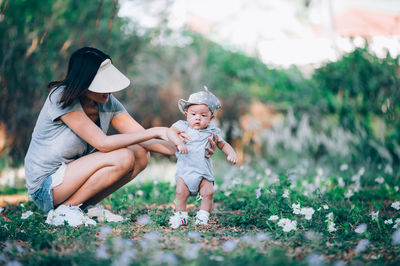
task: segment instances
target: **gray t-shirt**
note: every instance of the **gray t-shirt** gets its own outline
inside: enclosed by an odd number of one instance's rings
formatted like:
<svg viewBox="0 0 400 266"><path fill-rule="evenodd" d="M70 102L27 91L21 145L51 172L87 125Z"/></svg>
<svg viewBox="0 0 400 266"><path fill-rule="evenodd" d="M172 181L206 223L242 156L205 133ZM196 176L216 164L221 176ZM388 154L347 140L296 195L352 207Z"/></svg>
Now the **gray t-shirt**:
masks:
<svg viewBox="0 0 400 266"><path fill-rule="evenodd" d="M31 194L38 190L46 178L56 172L62 163L68 163L95 150L71 130L59 117L70 112L83 109L78 98L71 105L63 109L58 102L62 95L63 87L58 89L54 89L49 95L40 113L33 132L29 148L25 158L26 185L28 189L28 193ZM114 97L110 95L109 100L104 104L98 103L100 126L103 132L107 133L111 120L118 115L127 112L122 104Z"/></svg>
<svg viewBox="0 0 400 266"><path fill-rule="evenodd" d="M180 120L175 123L172 126L176 128L181 132L183 132L189 136L191 140L186 140L186 145L189 151L189 154L181 154L176 151L177 163L177 168L175 176L175 180L179 177L183 179L188 187L191 194L194 195L198 192L200 182L204 178L210 181L214 181L212 170L212 162L210 158L206 158L205 156L207 152L204 148L209 144L208 137L212 138L212 133L216 134L218 138L218 142L223 141L220 130L214 126L210 125L203 129L198 130L191 127L187 121Z"/></svg>

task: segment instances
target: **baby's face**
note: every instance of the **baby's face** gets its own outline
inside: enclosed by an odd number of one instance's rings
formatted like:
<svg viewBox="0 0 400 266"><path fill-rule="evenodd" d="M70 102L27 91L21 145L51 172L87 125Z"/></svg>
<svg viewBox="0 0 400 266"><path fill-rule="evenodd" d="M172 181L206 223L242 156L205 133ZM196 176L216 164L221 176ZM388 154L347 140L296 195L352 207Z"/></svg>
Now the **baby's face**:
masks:
<svg viewBox="0 0 400 266"><path fill-rule="evenodd" d="M198 129L202 129L206 128L214 116L212 114L207 105L201 104L194 104L196 105L191 105L189 106L187 111L186 112L187 121L191 127L198 130Z"/></svg>

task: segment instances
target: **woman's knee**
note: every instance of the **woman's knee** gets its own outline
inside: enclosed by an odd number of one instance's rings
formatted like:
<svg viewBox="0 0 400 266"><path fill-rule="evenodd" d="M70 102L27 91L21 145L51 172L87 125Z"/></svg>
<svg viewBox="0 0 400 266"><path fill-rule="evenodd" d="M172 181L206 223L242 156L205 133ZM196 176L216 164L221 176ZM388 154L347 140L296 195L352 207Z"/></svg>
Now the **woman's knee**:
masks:
<svg viewBox="0 0 400 266"><path fill-rule="evenodd" d="M136 168L140 171L144 170L147 166L150 158L150 153L146 150L145 149L140 147L140 148L134 150L135 160L135 170Z"/></svg>
<svg viewBox="0 0 400 266"><path fill-rule="evenodd" d="M116 166L123 171L128 172L132 170L134 166L135 162L135 155L133 151L127 148L122 148L120 149L115 151L116 153L116 155L114 157Z"/></svg>

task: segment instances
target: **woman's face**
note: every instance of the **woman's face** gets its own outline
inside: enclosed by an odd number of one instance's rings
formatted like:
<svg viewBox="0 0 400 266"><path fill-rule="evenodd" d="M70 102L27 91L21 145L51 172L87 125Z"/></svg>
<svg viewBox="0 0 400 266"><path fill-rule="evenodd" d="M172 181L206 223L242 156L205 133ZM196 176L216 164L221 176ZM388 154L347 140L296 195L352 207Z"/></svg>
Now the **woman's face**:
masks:
<svg viewBox="0 0 400 266"><path fill-rule="evenodd" d="M86 93L86 97L93 101L97 102L98 103L104 104L108 101L110 93L98 93L87 90Z"/></svg>

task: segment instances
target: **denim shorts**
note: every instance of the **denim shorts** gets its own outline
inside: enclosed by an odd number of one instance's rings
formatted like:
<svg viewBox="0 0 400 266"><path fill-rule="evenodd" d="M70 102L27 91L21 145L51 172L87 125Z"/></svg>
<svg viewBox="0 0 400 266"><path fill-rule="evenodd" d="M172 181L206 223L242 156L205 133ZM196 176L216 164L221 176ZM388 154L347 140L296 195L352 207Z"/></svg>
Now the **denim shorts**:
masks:
<svg viewBox="0 0 400 266"><path fill-rule="evenodd" d="M54 208L53 203L53 188L51 188L52 182L52 177L50 174L45 180L37 191L32 194L31 195L33 202L43 211L47 213L49 211Z"/></svg>

